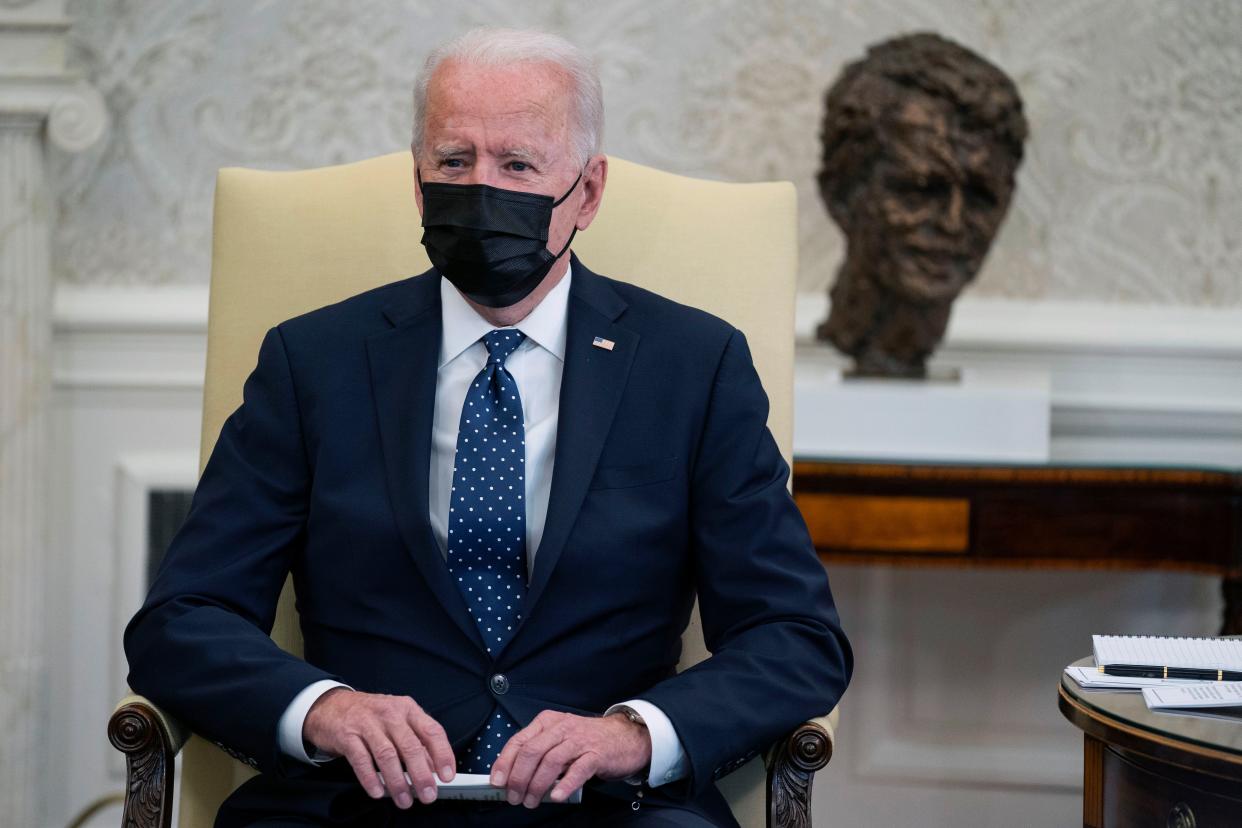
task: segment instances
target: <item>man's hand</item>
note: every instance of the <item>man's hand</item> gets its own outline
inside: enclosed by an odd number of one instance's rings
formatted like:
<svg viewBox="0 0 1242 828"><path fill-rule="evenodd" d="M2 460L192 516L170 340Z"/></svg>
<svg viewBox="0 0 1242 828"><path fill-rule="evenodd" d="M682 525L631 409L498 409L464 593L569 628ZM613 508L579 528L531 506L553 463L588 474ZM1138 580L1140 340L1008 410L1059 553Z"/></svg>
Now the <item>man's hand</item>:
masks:
<svg viewBox="0 0 1242 828"><path fill-rule="evenodd" d="M364 790L373 798L382 798L386 786L396 805L404 810L412 805L411 786L405 781L407 772L420 801L425 804L435 801L437 793L433 767L444 782L454 776L455 758L442 726L409 697L362 693L343 688L333 688L318 698L308 712L303 725L303 738L330 755L346 757ZM376 768L384 776L381 783Z"/></svg>
<svg viewBox="0 0 1242 828"><path fill-rule="evenodd" d="M619 713L600 718L582 716L545 710L526 727L509 739L492 768L491 781L492 786L507 788L507 801L514 805L521 803L528 808L536 808L550 788L552 801L562 802L594 775L606 779L626 778L650 764L651 742L646 727Z"/></svg>

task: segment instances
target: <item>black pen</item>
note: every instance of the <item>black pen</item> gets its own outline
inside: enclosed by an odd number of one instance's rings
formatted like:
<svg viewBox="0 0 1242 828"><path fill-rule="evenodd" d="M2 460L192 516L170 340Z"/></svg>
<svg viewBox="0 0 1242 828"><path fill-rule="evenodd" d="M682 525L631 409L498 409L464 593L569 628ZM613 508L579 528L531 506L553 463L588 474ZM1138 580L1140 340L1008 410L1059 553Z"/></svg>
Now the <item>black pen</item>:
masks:
<svg viewBox="0 0 1242 828"><path fill-rule="evenodd" d="M1099 667L1100 672L1110 675L1133 677L1168 679L1188 679L1214 681L1242 681L1242 672L1229 670L1146 666L1113 664Z"/></svg>

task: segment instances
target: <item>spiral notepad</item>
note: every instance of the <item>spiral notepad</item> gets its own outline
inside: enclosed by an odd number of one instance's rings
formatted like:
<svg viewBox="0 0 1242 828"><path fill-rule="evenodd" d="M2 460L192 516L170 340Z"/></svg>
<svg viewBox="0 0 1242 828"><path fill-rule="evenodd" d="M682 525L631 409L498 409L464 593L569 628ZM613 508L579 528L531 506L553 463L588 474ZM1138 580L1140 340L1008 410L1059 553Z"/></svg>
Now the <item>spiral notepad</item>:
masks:
<svg viewBox="0 0 1242 828"><path fill-rule="evenodd" d="M1242 639L1144 636L1093 635L1094 660L1099 668L1115 665L1133 665L1157 668L1173 668L1242 671Z"/></svg>

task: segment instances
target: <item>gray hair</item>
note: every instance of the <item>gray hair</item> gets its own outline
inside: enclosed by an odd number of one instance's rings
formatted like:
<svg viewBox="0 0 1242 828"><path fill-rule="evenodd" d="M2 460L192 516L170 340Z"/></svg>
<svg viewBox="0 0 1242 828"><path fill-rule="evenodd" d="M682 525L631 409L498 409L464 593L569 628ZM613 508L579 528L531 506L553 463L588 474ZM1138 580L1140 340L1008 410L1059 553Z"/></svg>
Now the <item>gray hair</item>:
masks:
<svg viewBox="0 0 1242 828"><path fill-rule="evenodd" d="M423 144L428 86L437 68L448 59L478 66L507 66L519 63L551 63L566 73L570 80L574 106L575 122L571 135L571 141L581 166L601 149L604 117L602 87L594 62L578 48L559 36L538 31L497 28L476 28L433 50L426 60L416 80L413 93L414 113L412 149L418 155Z"/></svg>

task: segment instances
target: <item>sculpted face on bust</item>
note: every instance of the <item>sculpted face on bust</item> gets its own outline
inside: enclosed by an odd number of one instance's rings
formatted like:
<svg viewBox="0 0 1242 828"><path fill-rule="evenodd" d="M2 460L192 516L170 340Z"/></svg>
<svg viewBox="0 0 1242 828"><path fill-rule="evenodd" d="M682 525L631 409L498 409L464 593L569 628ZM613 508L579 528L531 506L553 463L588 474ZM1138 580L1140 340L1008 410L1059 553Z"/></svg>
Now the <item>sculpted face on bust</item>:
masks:
<svg viewBox="0 0 1242 828"><path fill-rule="evenodd" d="M850 254L869 260L868 271L895 295L912 302L928 303L952 301L977 273L1006 212L1013 190L1008 168L1011 162L982 136L953 128L946 104L916 93L897 111L891 123L880 125L882 151L863 186L849 223Z"/></svg>
<svg viewBox="0 0 1242 828"><path fill-rule="evenodd" d="M832 312L816 333L855 359L856 374L923 377L926 361L947 327L951 303L979 271L1011 201L1026 128L1016 87L1001 71L972 52L934 35L920 34L889 40L870 49L866 58L850 65L829 91L823 127L823 165L817 181L828 211L847 237L848 251L832 290Z"/></svg>
<svg viewBox="0 0 1242 828"><path fill-rule="evenodd" d="M574 228L586 230L598 211L606 178L607 166L605 155L594 155L582 165L574 148L571 82L563 69L549 62L524 62L506 66L477 65L450 59L438 66L428 83L422 145L414 153L414 165L425 183L477 184L561 198L582 173L582 179L566 200L553 210L547 246L554 254L563 248ZM567 271L569 258L567 251L533 292L515 304L499 308L486 307L465 298L477 312L496 326L512 325L524 318L556 285ZM423 209L422 194L416 184L415 197L421 214Z"/></svg>

